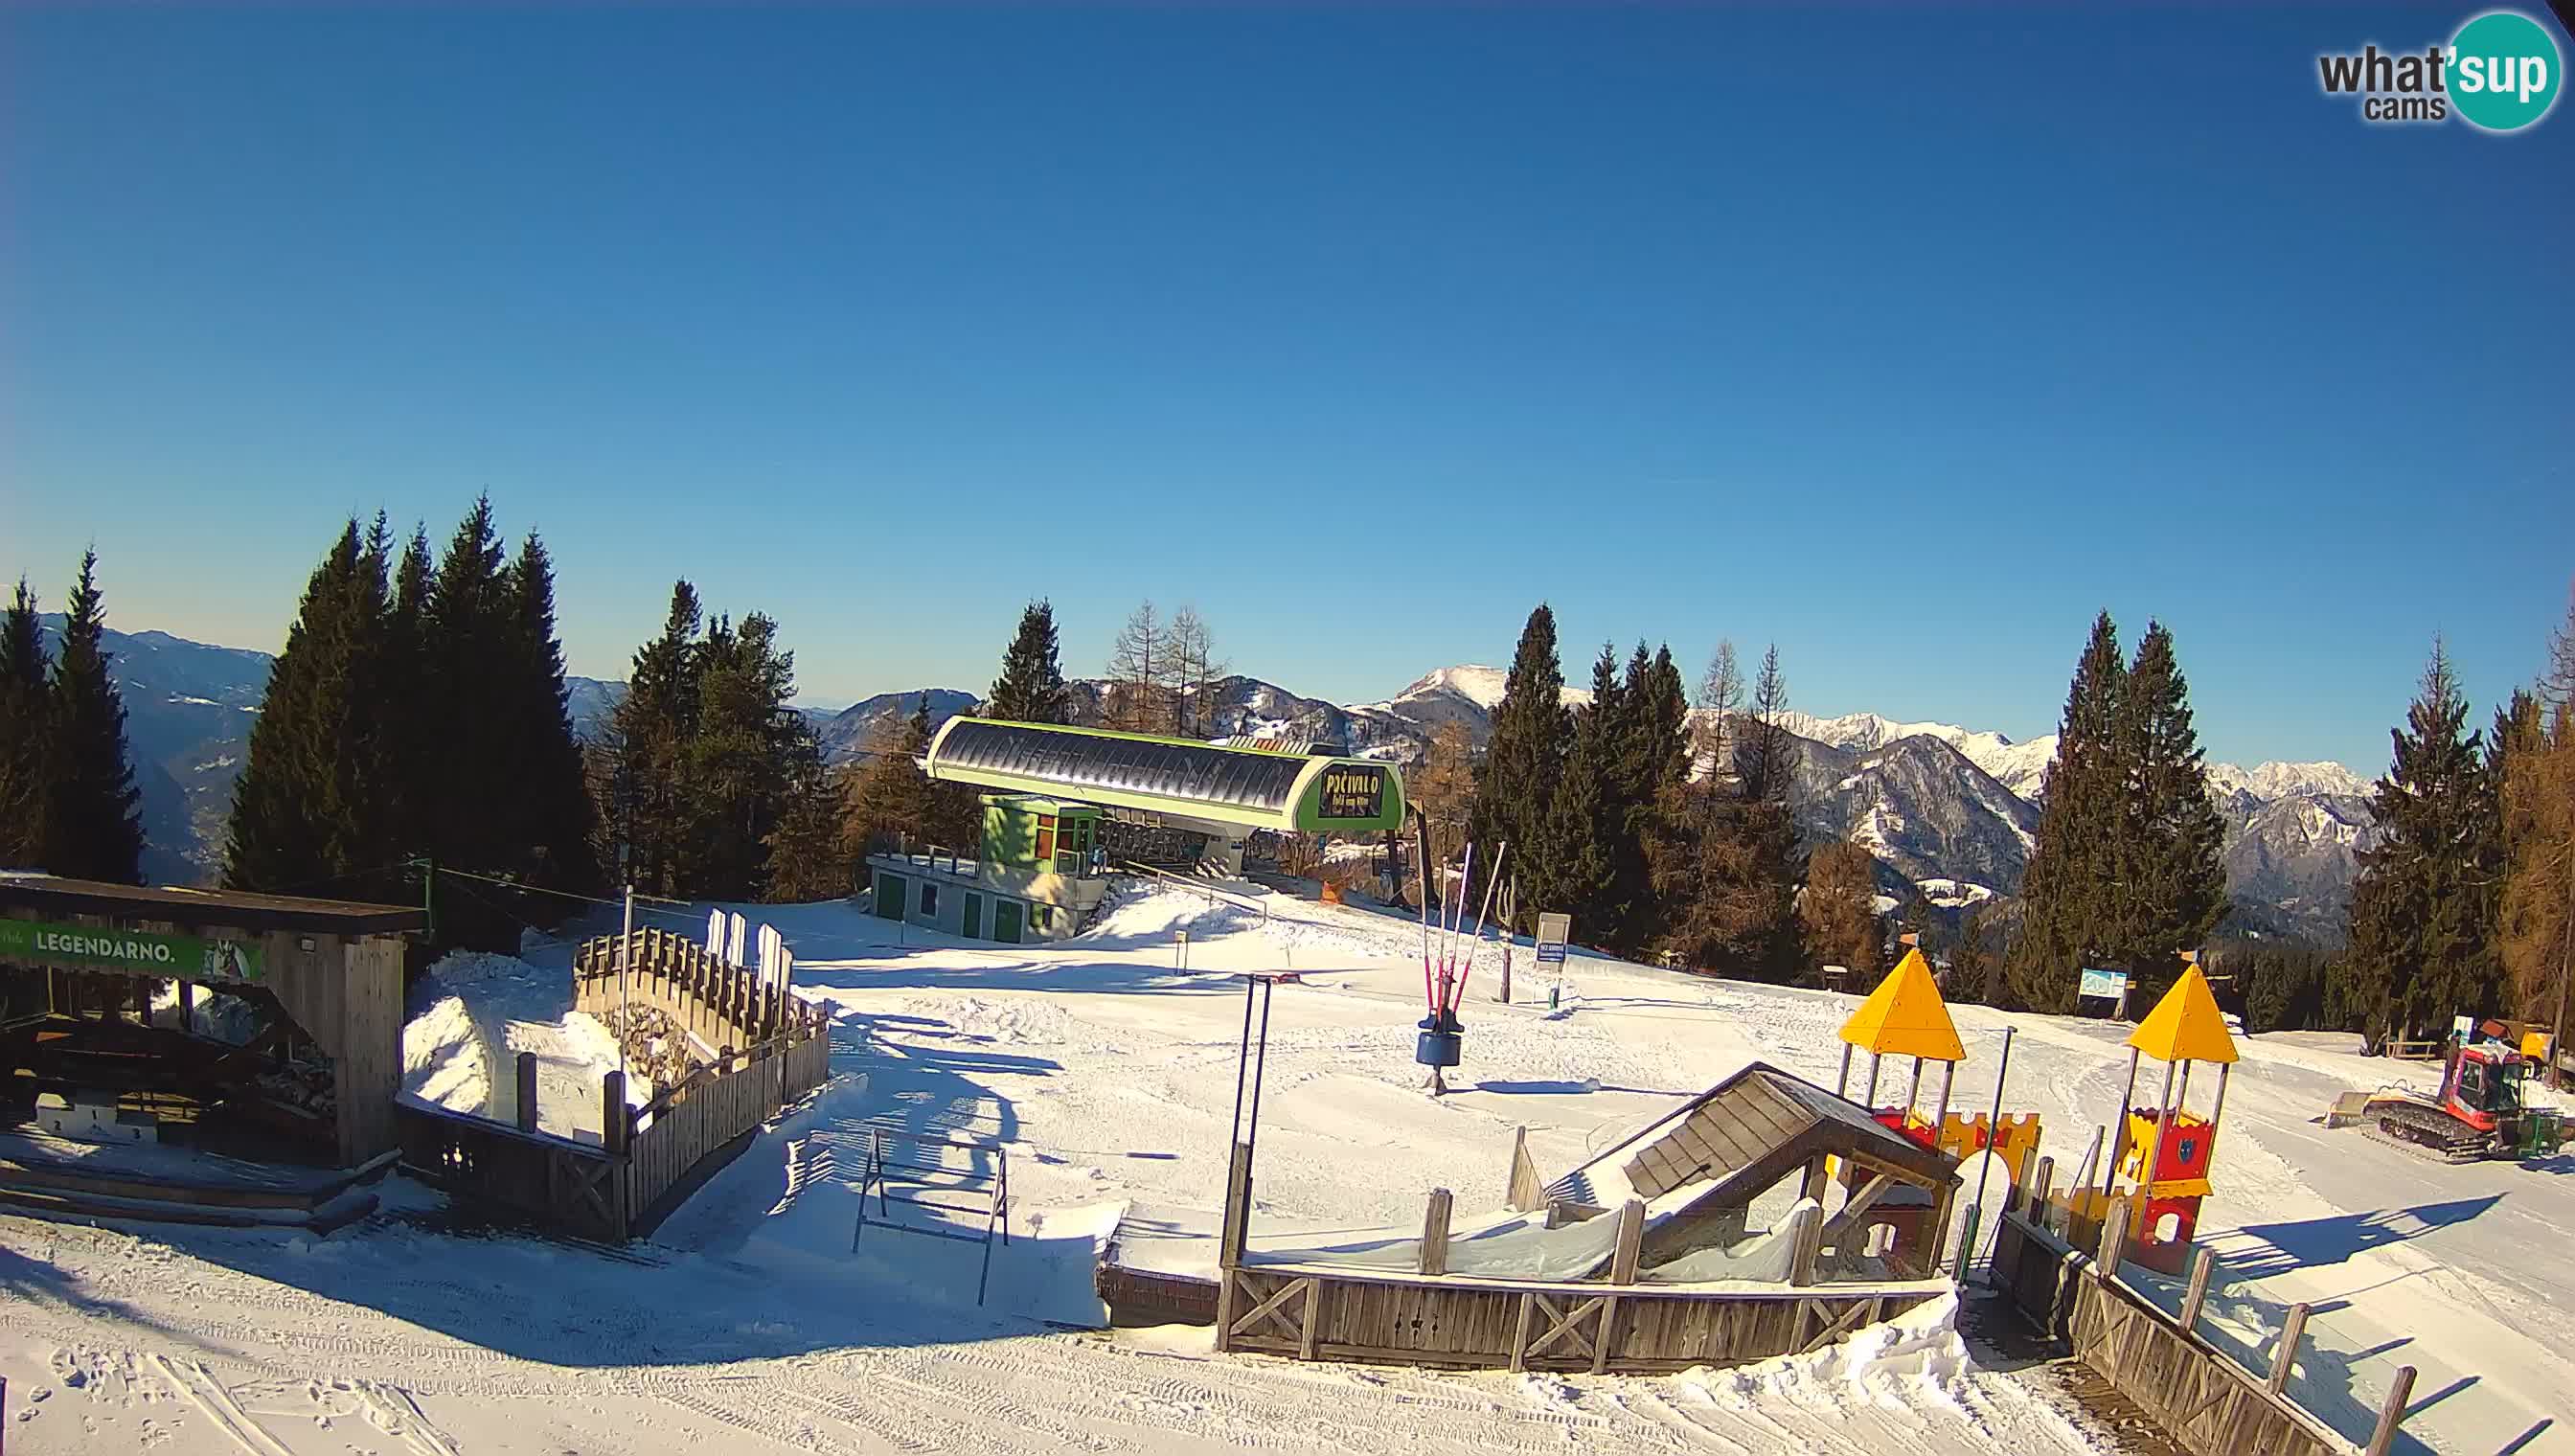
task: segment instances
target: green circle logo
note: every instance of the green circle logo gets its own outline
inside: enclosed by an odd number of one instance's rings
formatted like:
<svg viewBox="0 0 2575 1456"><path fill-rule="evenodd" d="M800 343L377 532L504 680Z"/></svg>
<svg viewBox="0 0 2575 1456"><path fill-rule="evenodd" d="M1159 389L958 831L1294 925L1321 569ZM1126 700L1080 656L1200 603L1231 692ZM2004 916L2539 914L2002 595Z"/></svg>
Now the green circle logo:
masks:
<svg viewBox="0 0 2575 1456"><path fill-rule="evenodd" d="M2555 40L2545 27L2525 14L2493 10L2469 20L2451 41L2447 87L2452 104L2462 119L2485 131L2510 132L2530 126L2548 113L2562 88L2562 60Z"/></svg>

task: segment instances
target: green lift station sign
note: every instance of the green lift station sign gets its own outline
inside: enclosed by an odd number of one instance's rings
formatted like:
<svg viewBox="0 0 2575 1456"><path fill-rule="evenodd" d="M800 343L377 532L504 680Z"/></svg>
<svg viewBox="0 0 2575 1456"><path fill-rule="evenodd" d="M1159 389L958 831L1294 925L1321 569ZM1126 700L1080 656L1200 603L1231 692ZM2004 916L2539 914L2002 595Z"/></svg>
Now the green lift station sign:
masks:
<svg viewBox="0 0 2575 1456"><path fill-rule="evenodd" d="M256 944L183 935L0 918L0 959L23 959L82 964L135 973L204 980L256 981L262 979L261 948Z"/></svg>
<svg viewBox="0 0 2575 1456"><path fill-rule="evenodd" d="M1326 820L1372 819L1380 814L1384 782L1383 769L1373 766L1334 764L1325 770L1322 776L1317 817Z"/></svg>

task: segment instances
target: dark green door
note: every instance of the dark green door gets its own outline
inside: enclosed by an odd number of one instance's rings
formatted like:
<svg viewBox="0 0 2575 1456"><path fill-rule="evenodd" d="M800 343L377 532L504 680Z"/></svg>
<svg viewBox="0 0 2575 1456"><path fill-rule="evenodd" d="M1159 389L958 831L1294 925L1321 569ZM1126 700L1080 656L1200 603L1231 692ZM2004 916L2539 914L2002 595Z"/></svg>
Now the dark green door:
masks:
<svg viewBox="0 0 2575 1456"><path fill-rule="evenodd" d="M982 933L982 896L972 891L964 895L962 934L969 938L980 938Z"/></svg>
<svg viewBox="0 0 2575 1456"><path fill-rule="evenodd" d="M995 903L994 928L993 938L998 942L1016 944L1022 942L1022 903L1012 899L997 899Z"/></svg>
<svg viewBox="0 0 2575 1456"><path fill-rule="evenodd" d="M881 869L877 876L874 897L875 912L882 918L900 920L904 918L908 886L902 876Z"/></svg>

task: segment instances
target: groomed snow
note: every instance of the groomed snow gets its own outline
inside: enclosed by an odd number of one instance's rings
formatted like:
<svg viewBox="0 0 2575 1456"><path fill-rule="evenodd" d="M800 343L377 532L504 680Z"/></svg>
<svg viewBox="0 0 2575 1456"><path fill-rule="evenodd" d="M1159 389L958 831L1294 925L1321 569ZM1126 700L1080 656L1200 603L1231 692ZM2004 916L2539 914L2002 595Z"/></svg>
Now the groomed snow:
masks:
<svg viewBox="0 0 2575 1456"><path fill-rule="evenodd" d="M1048 947L973 944L881 922L846 904L743 908L780 926L799 955L799 990L833 1013L836 1080L782 1120L627 1257L482 1230L406 1179L387 1181L388 1211L326 1240L175 1227L122 1231L0 1219L0 1375L9 1379L12 1453L268 1450L219 1433L247 1420L287 1452L1067 1451L1350 1453L1816 1451L1838 1455L2089 1451L2084 1435L2020 1377L1975 1368L1939 1310L1802 1359L1660 1379L1438 1374L1213 1356L1205 1330L1066 1332L1098 1318L1090 1264L1121 1217L1167 1223L1183 1247L1220 1201L1245 969L1299 971L1274 1001L1255 1236L1415 1224L1430 1186L1455 1189L1461 1224L1499 1204L1515 1126L1551 1176L1756 1056L1829 1083L1852 996L1718 981L1574 956L1557 1007L1520 946L1511 1005L1494 1004L1496 954L1479 958L1465 999L1466 1059L1444 1099L1423 1095L1409 1057L1421 986L1416 924L1361 908L1284 903L1272 915L1168 888L1126 898L1085 938ZM2568 1368L2551 1335L2575 1290L2558 1231L2575 1223L2569 1179L2499 1163L2450 1169L2308 1122L2339 1085L2369 1085L2384 1066L2305 1041L2256 1038L2234 1080L2207 1226L2229 1255L2226 1316L2257 1330L2263 1299L2348 1300L2311 1326L2351 1359L2319 1371L2319 1399L2372 1407L2393 1362L2422 1366L2417 1401L2464 1380L2410 1423L2437 1451L2495 1451L2559 1410ZM1960 1105L1988 1099L2001 1027L2017 1025L2009 1104L2041 1112L2064 1165L2115 1105L2126 1056L2105 1024L1959 1008L1971 1059L1957 1082ZM974 1302L983 1249L872 1224L852 1252L859 1169L874 1134L887 1130L977 1143L931 1152L913 1191L963 1210L898 1216L980 1228L994 1142L1010 1147L1012 1244L994 1252L991 1299ZM507 963L455 978L418 1008L427 1048L562 1023L560 967ZM2568 1451L2563 1420L2519 1449ZM1191 930L1190 971L1174 968L1178 928Z"/></svg>

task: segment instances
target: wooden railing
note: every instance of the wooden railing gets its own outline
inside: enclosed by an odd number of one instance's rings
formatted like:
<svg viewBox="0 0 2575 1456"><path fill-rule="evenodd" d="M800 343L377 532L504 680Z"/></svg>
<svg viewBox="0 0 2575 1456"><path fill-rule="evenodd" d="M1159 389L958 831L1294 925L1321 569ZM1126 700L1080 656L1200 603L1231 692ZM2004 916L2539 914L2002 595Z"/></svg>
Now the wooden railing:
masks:
<svg viewBox="0 0 2575 1456"><path fill-rule="evenodd" d="M2291 1307L2267 1369L2257 1371L2199 1331L2215 1260L2201 1249L2178 1313L2168 1312L2119 1277L2108 1251L2125 1248L2125 1204L2113 1204L2093 1237L2101 1256L2086 1253L2022 1212L2018 1196L2000 1218L1991 1264L1992 1278L2031 1323L2070 1346L2074 1354L2132 1401L2185 1449L2202 1456L2258 1451L2274 1456L2349 1456L2354 1447L2336 1427L2289 1396L2288 1390L2306 1332L2307 1305ZM2402 1367L2362 1450L2366 1456L2385 1456L2404 1414L2415 1371Z"/></svg>
<svg viewBox="0 0 2575 1456"><path fill-rule="evenodd" d="M523 1052L519 1069L521 1125L405 1102L396 1111L404 1164L460 1196L514 1210L561 1234L609 1242L642 1236L749 1142L751 1135L786 1106L822 1085L829 1075L829 1021L822 1009L707 954L694 943L658 930L638 930L632 943L622 993L628 1003L652 1004L717 1051L715 1057L641 1106L627 1104L624 1073L612 1070L601 1078L602 1138L595 1144L536 1131L534 1054ZM619 936L586 941L576 956L576 1008L598 1015L620 1004Z"/></svg>
<svg viewBox="0 0 2575 1456"><path fill-rule="evenodd" d="M605 935L583 942L575 954L575 1008L597 1016L625 1004L649 1004L669 1014L681 1027L715 1051L746 1048L778 1038L822 1034L823 1011L793 994L783 981L765 981L758 973L720 960L691 938L655 928L635 930L622 957L620 935Z"/></svg>

